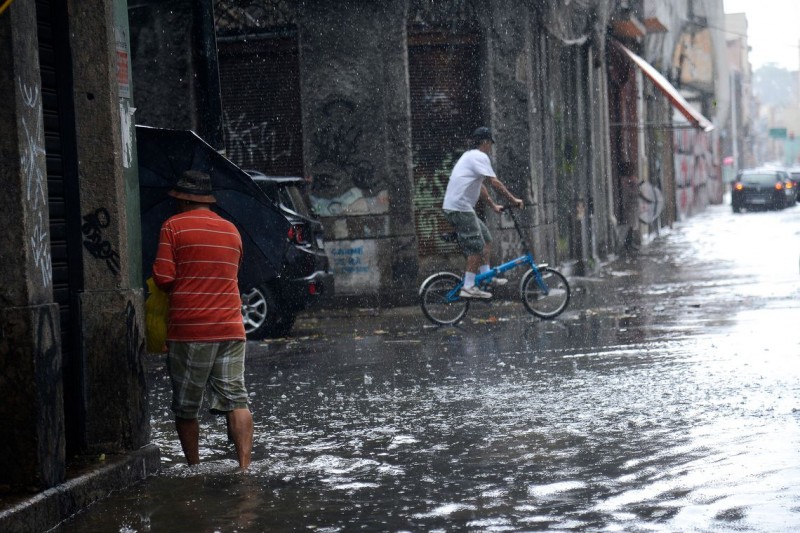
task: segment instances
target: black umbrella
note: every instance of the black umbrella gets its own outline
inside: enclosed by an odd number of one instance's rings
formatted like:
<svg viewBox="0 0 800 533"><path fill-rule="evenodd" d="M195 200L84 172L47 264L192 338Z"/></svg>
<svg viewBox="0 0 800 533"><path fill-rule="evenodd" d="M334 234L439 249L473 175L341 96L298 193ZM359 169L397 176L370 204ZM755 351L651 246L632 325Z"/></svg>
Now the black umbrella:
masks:
<svg viewBox="0 0 800 533"><path fill-rule="evenodd" d="M173 198L167 195L184 171L194 169L210 174L216 202L211 209L235 224L243 237L244 259L239 275L241 289L246 289L271 280L278 276L287 245L286 236L290 225L285 217L245 172L218 152L192 131L136 126L141 212L143 269L145 279L150 277L157 246L160 228L165 220L177 212Z"/></svg>

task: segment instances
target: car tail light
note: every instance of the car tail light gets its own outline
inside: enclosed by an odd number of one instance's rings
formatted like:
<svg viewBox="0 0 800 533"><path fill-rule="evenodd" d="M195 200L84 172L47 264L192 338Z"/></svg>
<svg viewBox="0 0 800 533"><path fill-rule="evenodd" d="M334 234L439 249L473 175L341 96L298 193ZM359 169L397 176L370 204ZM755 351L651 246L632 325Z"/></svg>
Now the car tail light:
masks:
<svg viewBox="0 0 800 533"><path fill-rule="evenodd" d="M305 228L301 225L293 225L289 227L287 236L290 241L299 244L306 244L305 235Z"/></svg>
<svg viewBox="0 0 800 533"><path fill-rule="evenodd" d="M737 182L734 186L735 190L743 190L743 185L741 182Z"/></svg>
<svg viewBox="0 0 800 533"><path fill-rule="evenodd" d="M318 289L317 283L310 283L308 286L308 291L309 295L316 295L319 291L319 287Z"/></svg>
<svg viewBox="0 0 800 533"><path fill-rule="evenodd" d="M787 181L786 184L786 188L789 189L793 188L793 183L791 181Z"/></svg>
<svg viewBox="0 0 800 533"><path fill-rule="evenodd" d="M782 190L783 188L783 184L781 183L776 183L775 188L777 190Z"/></svg>

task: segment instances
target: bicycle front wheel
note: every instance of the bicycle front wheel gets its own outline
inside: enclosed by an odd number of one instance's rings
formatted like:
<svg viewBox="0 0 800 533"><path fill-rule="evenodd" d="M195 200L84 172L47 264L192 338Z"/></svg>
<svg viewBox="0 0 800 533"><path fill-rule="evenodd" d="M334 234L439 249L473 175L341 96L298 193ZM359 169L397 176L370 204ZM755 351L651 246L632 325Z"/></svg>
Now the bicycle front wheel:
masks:
<svg viewBox="0 0 800 533"><path fill-rule="evenodd" d="M547 294L539 284L532 268L523 277L521 284L521 298L527 310L535 316L545 319L552 319L562 313L567 307L570 297L570 289L567 280L560 272L543 266L539 271L544 285L547 289Z"/></svg>
<svg viewBox="0 0 800 533"><path fill-rule="evenodd" d="M456 323L464 317L469 307L469 300L459 297L457 289L462 283L461 278L453 273L445 272L439 272L427 278L420 287L419 296L420 305L424 315L436 325L451 325Z"/></svg>

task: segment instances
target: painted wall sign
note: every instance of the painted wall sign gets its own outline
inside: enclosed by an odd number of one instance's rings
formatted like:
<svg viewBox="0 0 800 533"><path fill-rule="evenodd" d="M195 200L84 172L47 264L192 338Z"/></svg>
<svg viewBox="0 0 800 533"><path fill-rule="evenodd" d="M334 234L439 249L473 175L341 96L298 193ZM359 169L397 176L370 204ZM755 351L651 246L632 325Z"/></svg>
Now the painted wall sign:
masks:
<svg viewBox="0 0 800 533"><path fill-rule="evenodd" d="M336 294L348 294L370 292L378 289L380 278L377 259L376 244L375 240L353 240L351 241L334 241L326 243L326 252L331 260L336 282Z"/></svg>

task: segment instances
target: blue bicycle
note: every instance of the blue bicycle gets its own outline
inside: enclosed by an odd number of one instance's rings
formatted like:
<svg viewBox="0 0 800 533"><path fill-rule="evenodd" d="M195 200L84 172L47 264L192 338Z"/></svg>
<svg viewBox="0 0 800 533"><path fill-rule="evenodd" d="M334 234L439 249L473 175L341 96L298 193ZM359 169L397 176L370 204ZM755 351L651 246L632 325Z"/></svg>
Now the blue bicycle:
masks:
<svg viewBox="0 0 800 533"><path fill-rule="evenodd" d="M512 208L503 208L510 214L526 254L476 276L476 285L485 290L491 284L491 280L496 276L522 265L527 265L531 268L523 275L520 285L520 296L527 311L537 317L544 319L554 319L566 309L570 298L570 288L566 278L558 271L543 264L536 264L520 225L517 214ZM428 277L422 284L419 291L420 305L425 316L437 325L452 325L458 323L466 314L470 306L471 300L459 296L463 281L462 277L451 272L438 272ZM455 234L444 234L441 238L451 241L455 238Z"/></svg>

